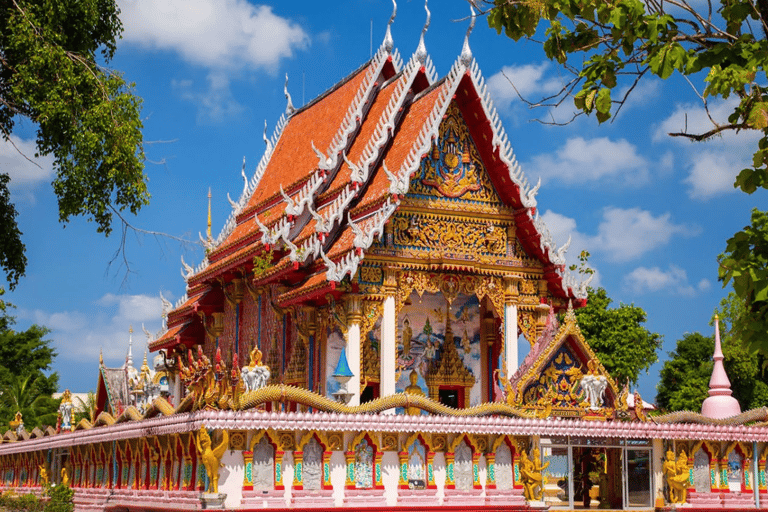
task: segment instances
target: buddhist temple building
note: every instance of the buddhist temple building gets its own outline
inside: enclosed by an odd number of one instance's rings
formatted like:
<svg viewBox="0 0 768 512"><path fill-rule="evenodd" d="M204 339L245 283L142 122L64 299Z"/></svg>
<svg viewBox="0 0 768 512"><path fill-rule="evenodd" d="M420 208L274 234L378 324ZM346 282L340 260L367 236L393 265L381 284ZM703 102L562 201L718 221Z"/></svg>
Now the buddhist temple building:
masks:
<svg viewBox="0 0 768 512"><path fill-rule="evenodd" d="M585 305L589 283L569 274L565 267L565 247L557 247L537 212L536 190L527 180L493 106L470 45L471 25L451 70L438 77L423 40L404 58L396 49L388 27L382 43L371 59L302 108L294 108L286 88L287 107L253 176L247 179L219 236L204 236L205 258L195 267L183 263L186 294L174 305L164 301L164 330L149 342L152 363L113 369L100 365L95 417L76 421L65 396L56 428L28 432L18 423L4 435L0 450L0 491L39 492L50 483L74 488L76 510L106 510L342 508L376 510L462 507L466 510L716 508L760 508L766 496L765 460L768 453L768 412L733 410L720 352L716 352L711 397L704 411L650 416L641 397L610 376L581 333L574 310ZM518 343L529 345L528 356L518 362Z"/></svg>

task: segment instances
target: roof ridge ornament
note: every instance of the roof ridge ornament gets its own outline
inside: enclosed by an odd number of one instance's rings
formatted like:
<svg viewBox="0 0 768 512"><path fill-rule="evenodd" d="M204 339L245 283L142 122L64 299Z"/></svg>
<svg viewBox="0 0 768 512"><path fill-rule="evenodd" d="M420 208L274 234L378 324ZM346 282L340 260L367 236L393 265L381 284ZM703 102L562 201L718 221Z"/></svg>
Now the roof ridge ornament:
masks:
<svg viewBox="0 0 768 512"><path fill-rule="evenodd" d="M286 72L285 79L284 92L287 102L285 113L288 116L292 115L296 110L292 103L291 95L288 91L288 75Z"/></svg>
<svg viewBox="0 0 768 512"><path fill-rule="evenodd" d="M392 0L393 6L393 10L390 18L387 25L385 36L383 43L384 48L389 52L394 48L394 44L391 32L391 26L396 18L397 10L397 5L395 0Z"/></svg>
<svg viewBox="0 0 768 512"><path fill-rule="evenodd" d="M475 25L476 21L476 13L473 6L470 1L471 21L466 33L460 57L462 62L465 66L469 67L473 59L472 52L469 43L469 38L472 31Z"/></svg>
<svg viewBox="0 0 768 512"><path fill-rule="evenodd" d="M419 62L424 63L427 57L427 52L424 39L426 33L430 24L431 14L428 8L428 0L425 0L424 8L427 14L426 21L421 33L420 39L415 55Z"/></svg>

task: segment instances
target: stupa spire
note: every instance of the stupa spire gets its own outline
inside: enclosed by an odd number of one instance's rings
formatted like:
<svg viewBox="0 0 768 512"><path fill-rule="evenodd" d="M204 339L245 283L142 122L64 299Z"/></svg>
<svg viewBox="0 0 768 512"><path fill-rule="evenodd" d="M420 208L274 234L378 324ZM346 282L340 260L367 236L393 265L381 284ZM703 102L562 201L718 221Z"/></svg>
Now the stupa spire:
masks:
<svg viewBox="0 0 768 512"><path fill-rule="evenodd" d="M132 344L132 335L133 331L132 326L129 326L129 331L128 350L126 358L126 368L133 368Z"/></svg>
<svg viewBox="0 0 768 512"><path fill-rule="evenodd" d="M737 400L733 397L730 383L723 364L724 357L722 352L719 328L719 319L717 315L715 317L715 345L713 357L714 363L713 371L710 379L708 397L703 401L701 414L706 417L719 419L731 417L741 413L741 409Z"/></svg>
<svg viewBox="0 0 768 512"><path fill-rule="evenodd" d="M207 194L208 201L207 224L207 240L210 241L212 240L212 234L211 229L212 225L211 210L211 200L212 196L211 192L211 188L209 186L208 196Z"/></svg>

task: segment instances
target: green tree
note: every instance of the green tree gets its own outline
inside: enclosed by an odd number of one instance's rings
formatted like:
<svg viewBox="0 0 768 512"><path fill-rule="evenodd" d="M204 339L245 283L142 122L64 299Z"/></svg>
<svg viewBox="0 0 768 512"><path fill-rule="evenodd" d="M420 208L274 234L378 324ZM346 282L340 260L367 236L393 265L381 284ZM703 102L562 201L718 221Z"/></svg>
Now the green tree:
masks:
<svg viewBox="0 0 768 512"><path fill-rule="evenodd" d="M657 387L657 404L661 409L670 411L685 410L700 411L702 403L708 395L709 383L713 368L712 357L714 350L714 336L705 336L697 332L685 334L677 343L676 349L668 354L669 358L664 364L660 373L660 381ZM763 357L747 349L746 345L740 337L739 318L747 314L744 303L732 292L721 301L719 306L714 312L712 322L713 327L715 314L719 316L722 351L724 355L724 366L730 381L733 395L740 403L742 410L747 410L768 405L768 376L762 372Z"/></svg>
<svg viewBox="0 0 768 512"><path fill-rule="evenodd" d="M714 348L714 338L705 336L697 332L684 334L682 339L678 340L674 351L668 354L669 358L664 364L660 372L660 378L657 388L656 404L661 410L670 411L686 410L695 411L700 411L703 400L707 397L708 385L712 370L712 356Z"/></svg>
<svg viewBox="0 0 768 512"><path fill-rule="evenodd" d="M752 211L751 223L728 240L725 252L718 257L719 267L719 275L725 286L730 283L740 299L739 314L733 317L732 322L746 348L753 351L759 351L764 355L768 356L768 295L768 213L756 209Z"/></svg>
<svg viewBox="0 0 768 512"><path fill-rule="evenodd" d="M58 198L59 220L65 223L73 216L84 216L95 223L97 231L110 235L114 216L125 210L135 214L149 199L144 172L140 111L141 102L121 75L100 66L113 58L122 29L116 0L0 0L0 136L8 141L18 121L23 118L31 120L36 129L37 155L52 155L55 175L52 185ZM0 168L0 249L0 264L12 289L25 271L26 261L21 235L15 222L16 212L7 190L8 172Z"/></svg>
<svg viewBox="0 0 768 512"><path fill-rule="evenodd" d="M85 419L92 423L94 422L95 418L94 416L97 404L96 400L96 396L93 391L89 391L84 401L81 397L76 397L76 403L73 404L73 411L75 411L73 425L79 423L81 419Z"/></svg>
<svg viewBox="0 0 768 512"><path fill-rule="evenodd" d="M0 399L0 422L6 424L15 417L16 412L21 412L26 430L30 432L33 428L45 425L56 425L59 400L51 399L51 394L47 392L49 383L45 376L30 374L25 377L16 378L6 383L2 389L3 393Z"/></svg>
<svg viewBox="0 0 768 512"><path fill-rule="evenodd" d="M12 329L15 319L0 307L0 392L0 425L7 425L17 411L21 410L27 431L45 424L55 426L58 401L49 398L58 389L58 374L51 371L56 352L51 346L51 341L45 338L50 331L44 327L33 325L25 331L16 331ZM7 308L7 302L2 304Z"/></svg>
<svg viewBox="0 0 768 512"><path fill-rule="evenodd" d="M621 384L625 382L636 383L641 371L647 371L658 359L658 352L663 340L661 335L648 331L643 325L646 320L646 313L642 308L632 305L621 304L615 308L609 308L612 301L607 295L606 289L600 288L594 290L590 288L588 292L587 305L575 311L579 326L586 340L610 375Z"/></svg>
<svg viewBox="0 0 768 512"><path fill-rule="evenodd" d="M768 3L762 0L727 0L698 2L645 0L486 0L489 26L515 40L543 36L542 45L547 57L572 72L572 79L551 102L559 103L571 97L581 114L594 114L600 124L618 111L643 77L651 74L665 80L674 74L685 76L688 81L703 80L701 95L705 109L710 98L734 98L738 101L726 119L712 119L712 128L699 133L681 132L668 134L701 142L724 132L759 132L760 138L753 150L752 166L739 172L734 185L749 194L760 188L768 188L768 85L765 80L768 63ZM732 282L735 291L749 309L751 315L743 318L744 340L750 348L768 353L768 274L768 229L765 212L754 211L751 224L728 240L726 252L720 259L720 278L725 286ZM613 97L614 91L624 91L621 97Z"/></svg>

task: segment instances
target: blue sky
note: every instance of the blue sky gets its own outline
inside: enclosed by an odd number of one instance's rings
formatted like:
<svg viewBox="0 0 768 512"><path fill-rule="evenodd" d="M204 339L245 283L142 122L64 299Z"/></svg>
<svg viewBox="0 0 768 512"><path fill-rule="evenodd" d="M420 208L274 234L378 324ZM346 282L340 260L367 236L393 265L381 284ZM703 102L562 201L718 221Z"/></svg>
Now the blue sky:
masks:
<svg viewBox="0 0 768 512"><path fill-rule="evenodd" d="M481 18L470 39L472 50L485 76L515 152L530 182L543 179L537 205L559 246L572 236L568 259L573 262L582 249L589 249L598 280L615 302L633 303L648 311L648 328L665 336L662 360L685 331L713 332L708 319L725 292L718 283L716 258L729 236L748 223L751 207L765 208L765 191L748 196L731 188L737 170L748 164L756 136L727 134L711 142L696 144L666 136L671 131L706 129L709 122L693 87L678 77L665 81L649 78L639 85L615 121L599 127L595 119L582 116L566 126L548 126L532 121L537 118L567 120L574 112L570 101L556 108L529 109L517 96L508 79L526 99L535 100L559 90L568 76L546 59L539 45L498 36ZM326 90L370 57L382 40L391 9L390 0L301 1L261 4L238 0L119 0L126 32L110 67L122 71L142 98L151 204L129 221L138 227L195 240L206 228L208 188L212 193L213 237L221 230L230 210L227 194L236 199L242 191L241 167L244 156L249 179L264 150L264 121L270 136L286 104L283 91L286 72L294 105L300 106ZM36 322L48 326L59 355L55 365L62 387L80 392L95 389L100 348L108 365L119 366L124 360L130 325L134 326L134 358L139 360L146 342L141 325L154 334L161 328L159 292L174 301L184 293L180 256L195 266L203 256L199 246L128 232L126 254L129 274L119 252L119 231L106 239L80 218L64 227L58 223L50 160L38 159L40 168L31 166L7 144L0 146L0 165L12 175L11 185L29 260L26 278L6 298L15 304L19 329ZM446 74L461 51L469 5L463 0L432 1L432 20L425 42L440 77ZM396 47L406 61L416 48L425 17L422 1L400 1L392 31ZM27 121L14 135L14 142L28 156L34 155L33 130ZM639 390L647 400L654 400L659 364L641 378ZM710 110L717 119L728 117L729 103L710 101ZM701 90L701 76L692 81Z"/></svg>

